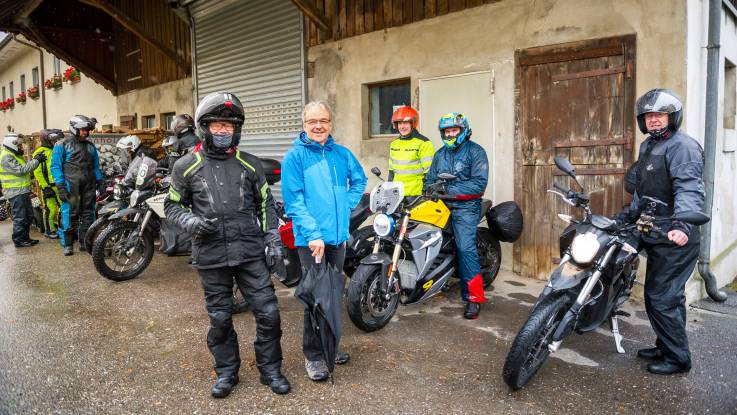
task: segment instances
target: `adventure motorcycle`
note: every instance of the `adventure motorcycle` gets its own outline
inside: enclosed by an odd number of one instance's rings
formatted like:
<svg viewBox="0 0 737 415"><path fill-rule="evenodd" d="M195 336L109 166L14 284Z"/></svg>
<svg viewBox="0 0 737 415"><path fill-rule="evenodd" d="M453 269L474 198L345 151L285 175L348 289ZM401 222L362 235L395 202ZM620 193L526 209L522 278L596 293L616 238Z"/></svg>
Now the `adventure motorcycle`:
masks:
<svg viewBox="0 0 737 415"><path fill-rule="evenodd" d="M618 308L629 298L636 277L639 262L637 241L641 235L657 234L662 236L666 233L656 224L676 220L699 226L709 221L709 217L700 212L687 212L664 218L656 218L654 214L658 205L668 206L664 202L648 197L641 198L646 204L636 224L622 225L613 220L603 216L592 214L589 204L589 197L575 176L575 169L566 158L555 157L555 165L562 171L572 177L583 192L577 192L554 184L555 190L547 190L561 197L566 204L583 209L583 218L579 221L568 215L558 214L560 218L569 224L560 238L561 263L551 274L548 283L530 312L528 319L520 329L507 356L503 371L504 381L514 390L524 387L540 368L550 354L558 350L563 340L574 331L581 334L593 331L609 319L617 351L624 354L621 342L623 337L619 332L617 317L630 315Z"/></svg>
<svg viewBox="0 0 737 415"><path fill-rule="evenodd" d="M111 215L107 226L94 241L92 248L92 257L95 268L103 277L116 281L122 281L134 278L144 271L150 263L154 252L154 241L161 227L161 220L165 217L164 208L164 200L168 194L169 178L164 179L162 173L157 174L156 161L147 157L142 159L136 173L135 188L130 195L128 207Z"/></svg>
<svg viewBox="0 0 737 415"><path fill-rule="evenodd" d="M91 255L94 242L102 231L108 226L111 216L119 211L128 207L128 197L131 192L126 192L122 183L124 176L116 176L113 180L113 184L111 192L112 196L104 196L105 203L101 205L97 205L96 219L91 225L85 235L84 245L87 252Z"/></svg>
<svg viewBox="0 0 737 415"><path fill-rule="evenodd" d="M395 313L399 303L406 305L427 300L440 292L455 273L456 254L450 218L451 212L442 199L450 198L444 194L446 182L456 179L454 175L447 173L440 173L438 182L429 186L423 196L404 197L403 183L396 181L383 181L375 186L370 195L370 208L376 215L373 222L375 237L372 253L361 260L349 284L346 302L349 316L357 327L369 333L385 326ZM477 245L484 288L488 287L497 276L501 262L501 250L499 241L489 228L477 227ZM483 220L491 205L491 201L483 200L479 223ZM379 169L375 167L371 171L381 179Z"/></svg>

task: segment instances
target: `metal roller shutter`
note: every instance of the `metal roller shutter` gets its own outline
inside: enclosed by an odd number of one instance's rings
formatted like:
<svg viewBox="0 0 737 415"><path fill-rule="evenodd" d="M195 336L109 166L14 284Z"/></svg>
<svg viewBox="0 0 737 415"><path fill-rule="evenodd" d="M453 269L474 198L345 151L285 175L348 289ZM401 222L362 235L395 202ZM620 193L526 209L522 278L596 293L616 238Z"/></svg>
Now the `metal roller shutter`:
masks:
<svg viewBox="0 0 737 415"><path fill-rule="evenodd" d="M266 1L244 0L239 1L199 0L188 5L194 21L196 96L198 100L209 93L217 91L229 91L239 97L245 106L246 120L240 145L240 149L259 156L281 159L302 128L301 115L305 94L303 20L300 13L289 0L272 0ZM280 196L280 185L271 188L276 195Z"/></svg>

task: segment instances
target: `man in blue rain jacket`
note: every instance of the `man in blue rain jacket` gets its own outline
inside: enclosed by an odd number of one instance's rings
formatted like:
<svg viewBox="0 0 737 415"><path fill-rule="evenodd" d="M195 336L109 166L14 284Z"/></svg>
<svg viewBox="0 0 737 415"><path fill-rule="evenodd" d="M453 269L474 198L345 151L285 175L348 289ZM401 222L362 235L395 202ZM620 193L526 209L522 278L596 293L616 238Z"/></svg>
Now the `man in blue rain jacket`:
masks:
<svg viewBox="0 0 737 415"><path fill-rule="evenodd" d="M284 157L282 167L282 191L286 213L293 221L295 241L303 269L308 270L321 258L342 271L349 231L350 211L358 204L366 187L367 179L359 162L348 149L336 143L330 134L332 130L332 113L329 105L324 102L311 102L305 106L303 113L303 124L304 130L296 140L293 147ZM309 314L305 311L304 318L303 351L305 355L305 368L310 379L316 381L328 379L327 364L322 357L319 337L315 336L310 327ZM349 354L339 351L336 357L336 363L340 364L348 362Z"/></svg>

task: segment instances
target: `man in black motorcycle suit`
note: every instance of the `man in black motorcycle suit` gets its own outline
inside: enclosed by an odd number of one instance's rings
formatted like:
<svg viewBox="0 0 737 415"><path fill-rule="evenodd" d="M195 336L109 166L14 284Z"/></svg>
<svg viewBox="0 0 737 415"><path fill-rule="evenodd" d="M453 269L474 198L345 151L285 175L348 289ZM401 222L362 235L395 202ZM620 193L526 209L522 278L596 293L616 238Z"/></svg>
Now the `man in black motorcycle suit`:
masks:
<svg viewBox="0 0 737 415"><path fill-rule="evenodd" d="M238 374L240 365L239 346L232 319L233 283L234 278L251 306L256 322L255 356L261 383L269 386L274 393L283 394L290 392L290 384L281 372L282 359L280 314L269 270L281 260L281 243L277 229L278 223L275 205L259 159L237 149L245 118L242 104L236 96L226 92L218 92L207 95L196 108L195 121L205 143L201 150L184 156L175 162L169 194L165 202L166 217L192 234L192 264L197 270L204 290L206 307L210 320L207 344L214 358L217 380L212 388L212 397L225 398L239 381Z"/></svg>
<svg viewBox="0 0 737 415"><path fill-rule="evenodd" d="M642 198L647 196L658 199L668 205L657 205L656 217L666 217L686 211L699 211L703 209L705 192L702 174L704 163L703 149L696 140L679 130L683 116L682 105L678 97L671 91L664 89L654 89L641 96L636 103L636 114L638 125L643 134L648 134L640 149L637 165L634 169L635 191L631 205L615 217L619 222L634 223L649 202ZM678 221L674 221L661 226L667 234L659 235L652 233L641 236L640 247L647 252L647 266L645 288L645 302L647 314L657 338L654 348L638 350L638 357L651 361L647 368L651 373L663 375L686 372L692 368L686 329L685 286L694 269L698 257L700 236L699 227Z"/></svg>

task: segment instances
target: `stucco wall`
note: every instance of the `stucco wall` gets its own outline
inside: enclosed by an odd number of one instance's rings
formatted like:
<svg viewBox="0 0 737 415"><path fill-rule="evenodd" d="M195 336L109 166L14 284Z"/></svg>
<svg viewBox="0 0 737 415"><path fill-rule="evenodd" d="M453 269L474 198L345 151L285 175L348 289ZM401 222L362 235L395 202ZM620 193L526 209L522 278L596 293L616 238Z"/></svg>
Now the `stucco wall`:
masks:
<svg viewBox="0 0 737 415"><path fill-rule="evenodd" d="M712 269L718 280L720 286L727 284L737 276L737 196L737 153L733 151L724 152L725 131L723 127L725 86L724 80L725 58L737 65L737 28L734 15L723 6L721 33L719 69L719 108L717 116L718 124L716 144L716 161L714 196L712 215L712 242L711 247ZM698 0L688 0L688 53L687 66L688 80L687 93L688 101L685 107L685 127L688 133L703 143L705 130L705 118L707 55L705 46L708 42L708 1ZM696 278L692 278L687 287L688 298L692 298L706 295L701 282ZM729 91L734 96L736 91Z"/></svg>
<svg viewBox="0 0 737 415"><path fill-rule="evenodd" d="M194 109L192 95L192 82L191 78L186 78L181 80L166 83L120 95L117 100L119 117L120 116L137 114L138 122L138 126L141 127L141 116L156 115L157 126L161 124L160 114L165 113L173 112L177 114L186 113L193 115Z"/></svg>
<svg viewBox="0 0 737 415"><path fill-rule="evenodd" d="M417 105L417 90L419 79L491 69L495 75L494 113L496 154L490 186L495 186L496 201L513 200L513 181L509 172L514 171L514 53L517 49L628 34L637 34L637 95L652 88L666 86L684 95L686 86L686 4L682 1L645 2L636 0L602 0L591 2L572 0L548 0L531 2L524 0L505 0L498 2L396 28L355 37L310 48L307 60L315 62L315 75L308 83L309 99L327 99L335 108L335 138L356 153L366 169L373 165L385 166L388 149L388 142L364 140L364 117L362 110L362 84L411 76L413 104ZM510 244L505 244L503 267L511 266ZM424 131L425 135L436 135L437 131Z"/></svg>
<svg viewBox="0 0 737 415"><path fill-rule="evenodd" d="M56 128L67 129L69 120L74 114L82 114L96 117L100 125L116 123L117 113L115 98L110 92L83 74L80 82L74 84L64 83L60 90L45 90L47 121L47 128ZM0 70L0 84L7 86L12 79L15 84L15 96L20 92L20 74L26 74L26 90L32 86L32 67L39 67L39 78L41 89L45 79L51 78L54 74L53 55L44 52L44 75L40 73L40 58L38 50L25 46L20 46L24 50L8 62L3 64ZM7 131L5 126L10 125L19 133L29 134L43 129L42 106L43 95L37 100L28 99L24 105L16 103L15 108L4 113L0 112L0 126L3 132ZM61 60L60 70L62 74L70 65Z"/></svg>

